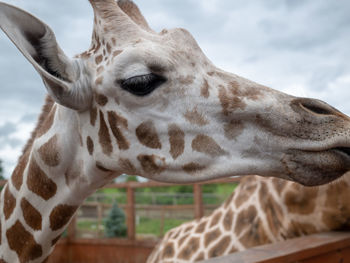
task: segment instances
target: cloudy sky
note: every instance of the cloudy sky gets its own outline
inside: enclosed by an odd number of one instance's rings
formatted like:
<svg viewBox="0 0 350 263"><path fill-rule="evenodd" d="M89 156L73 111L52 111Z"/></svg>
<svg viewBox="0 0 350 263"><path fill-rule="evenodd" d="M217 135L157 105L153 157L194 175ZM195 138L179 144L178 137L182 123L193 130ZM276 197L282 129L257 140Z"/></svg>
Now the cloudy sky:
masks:
<svg viewBox="0 0 350 263"><path fill-rule="evenodd" d="M324 100L350 115L350 1L346 0L208 0L135 0L153 28L160 32L163 28L184 27L192 33L209 58L219 67L271 87L294 95L314 97ZM34 125L45 95L45 89L36 72L4 34L0 31L0 77L1 81L0 112L0 159L3 159L7 178L10 174L23 147ZM87 49L90 43L93 15L87 0L5 0L5 2L21 7L38 17L52 27L64 52L71 56Z"/></svg>

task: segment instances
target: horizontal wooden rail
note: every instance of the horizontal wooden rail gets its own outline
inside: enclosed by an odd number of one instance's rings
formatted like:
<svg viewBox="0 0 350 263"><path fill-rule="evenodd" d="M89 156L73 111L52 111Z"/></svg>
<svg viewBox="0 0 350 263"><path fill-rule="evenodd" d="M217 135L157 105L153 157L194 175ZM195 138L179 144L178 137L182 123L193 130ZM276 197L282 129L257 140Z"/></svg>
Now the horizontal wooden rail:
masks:
<svg viewBox="0 0 350 263"><path fill-rule="evenodd" d="M350 262L350 232L326 232L293 239L268 245L261 246L232 254L227 256L210 259L202 262L209 263L296 263L294 262L303 263Z"/></svg>

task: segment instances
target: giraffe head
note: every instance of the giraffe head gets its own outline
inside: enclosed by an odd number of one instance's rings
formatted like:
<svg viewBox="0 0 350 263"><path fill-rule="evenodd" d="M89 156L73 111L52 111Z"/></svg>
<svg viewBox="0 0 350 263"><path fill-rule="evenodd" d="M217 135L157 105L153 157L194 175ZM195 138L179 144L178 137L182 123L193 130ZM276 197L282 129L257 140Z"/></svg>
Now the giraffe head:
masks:
<svg viewBox="0 0 350 263"><path fill-rule="evenodd" d="M342 175L350 169L350 118L321 101L290 96L219 69L210 62L189 32L183 29L164 30L160 33L153 32L134 3L127 0L90 0L95 15L91 49L71 59L67 57L56 42L54 34L47 25L25 12L4 3L0 4L0 26L39 73L50 95L60 107L64 106L75 112L76 123L85 147L84 161L115 174L126 173L139 175L161 181L182 182L196 181L239 174L254 174L282 177L308 185L314 185L326 183Z"/></svg>

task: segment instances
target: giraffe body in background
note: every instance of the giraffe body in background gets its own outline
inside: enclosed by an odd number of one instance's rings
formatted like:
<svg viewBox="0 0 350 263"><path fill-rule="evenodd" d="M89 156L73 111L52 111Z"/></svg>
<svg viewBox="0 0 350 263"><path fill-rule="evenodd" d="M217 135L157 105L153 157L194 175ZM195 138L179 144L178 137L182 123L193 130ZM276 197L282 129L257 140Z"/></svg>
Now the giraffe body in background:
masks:
<svg viewBox="0 0 350 263"><path fill-rule="evenodd" d="M85 198L117 176L124 173L167 182L194 182L238 174L243 175L252 173L282 177L308 185L315 185L327 183L341 176L350 169L349 160L350 137L348 133L350 122L348 117L321 101L290 96L216 68L203 53L189 32L183 29L164 30L156 34L149 26L134 3L127 0L90 0L95 14L91 48L72 59L67 57L59 46L51 29L41 21L22 10L4 3L0 3L0 26L7 35L41 76L49 95L36 129L26 147L10 180L1 195L0 210L0 262L42 262L47 258L72 216Z"/></svg>
<svg viewBox="0 0 350 263"><path fill-rule="evenodd" d="M185 223L169 231L158 244L148 259L147 263L184 262L194 262L225 255L253 247L311 234L337 230L350 230L350 205L349 200L350 172L337 182L318 187L305 187L293 182L275 178L266 178L255 176L243 178L238 187L223 204L209 215L197 220Z"/></svg>

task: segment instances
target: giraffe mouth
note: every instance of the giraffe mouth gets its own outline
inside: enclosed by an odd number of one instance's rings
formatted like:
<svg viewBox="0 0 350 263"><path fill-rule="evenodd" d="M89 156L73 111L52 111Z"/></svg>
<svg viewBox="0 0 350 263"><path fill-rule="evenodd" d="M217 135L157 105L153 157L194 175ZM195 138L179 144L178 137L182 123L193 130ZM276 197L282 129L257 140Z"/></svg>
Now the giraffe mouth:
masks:
<svg viewBox="0 0 350 263"><path fill-rule="evenodd" d="M348 156L349 158L350 156L350 148L348 147L336 147L338 148L330 149L335 151L338 152L339 152Z"/></svg>

